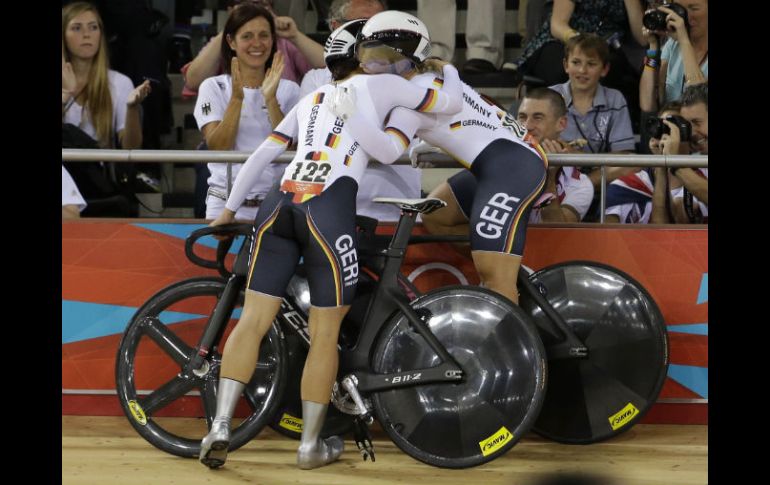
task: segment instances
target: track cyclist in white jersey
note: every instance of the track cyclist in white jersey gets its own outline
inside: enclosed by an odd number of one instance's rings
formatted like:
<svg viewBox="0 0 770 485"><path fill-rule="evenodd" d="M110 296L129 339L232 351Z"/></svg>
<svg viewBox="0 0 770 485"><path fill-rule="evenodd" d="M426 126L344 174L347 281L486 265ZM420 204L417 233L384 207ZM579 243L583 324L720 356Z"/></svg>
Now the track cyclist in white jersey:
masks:
<svg viewBox="0 0 770 485"><path fill-rule="evenodd" d="M301 382L303 428L297 459L298 466L303 469L317 468L336 460L344 450L341 437L319 438L336 377L338 364L337 342L341 322L353 299L358 273L355 232L356 196L359 181L370 157L347 131L347 124L331 112L328 105L335 86L330 84L321 87L302 99L249 158L238 174L224 211L211 225L229 224L261 171L296 140L297 154L286 169L280 182L267 195L256 216L245 302L240 320L226 342L221 366L216 415L209 433L201 443L200 461L211 468L222 466L226 459L230 438L230 424L237 401L251 377L258 358L260 342L269 329L279 309L287 285L301 256L307 269L311 298L309 325L311 344ZM456 69L446 65L444 88L421 87L393 74L377 76L356 75L362 72L353 56L356 35L365 21L351 21L335 30L325 45L325 59L340 86L354 86L359 94L361 116L374 125L383 126L386 115L397 105L425 112L460 112L462 86ZM427 28L415 33L407 40L424 51L429 45Z"/></svg>
<svg viewBox="0 0 770 485"><path fill-rule="evenodd" d="M338 88L334 95L332 110L345 120L350 133L362 148L382 163L391 163L403 153L414 135L448 153L468 169L455 175L435 189L429 196L444 200L449 205L423 217L423 224L432 233L444 233L441 227L469 224L472 257L483 285L518 303L516 280L523 252L527 222L532 205L542 191L546 178L547 158L539 145L512 116L463 83L463 108L459 113L425 114L400 107L393 110L383 131L365 115L356 86ZM388 28L404 13L387 10L370 18L359 35L356 52L363 65L390 65L391 72L397 72L413 83L424 87L439 86L443 81L434 74L400 67L405 61L397 58L403 43L397 32Z"/></svg>

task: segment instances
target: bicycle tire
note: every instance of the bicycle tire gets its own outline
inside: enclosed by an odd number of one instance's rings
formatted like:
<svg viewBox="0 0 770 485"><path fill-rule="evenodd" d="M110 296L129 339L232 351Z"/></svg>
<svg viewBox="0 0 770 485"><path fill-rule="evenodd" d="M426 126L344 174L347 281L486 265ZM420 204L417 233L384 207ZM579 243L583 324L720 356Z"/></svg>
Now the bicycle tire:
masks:
<svg viewBox="0 0 770 485"><path fill-rule="evenodd" d="M564 359L549 361L549 384L542 410L533 430L542 436L565 444L587 444L602 441L623 433L638 423L654 403L665 381L668 367L668 345L666 327L660 310L645 288L626 273L604 264L588 261L572 261L549 266L529 276L550 303L588 348L588 357L584 359ZM550 321L526 293L521 293L520 304L540 329ZM547 353L550 337L542 333Z"/></svg>
<svg viewBox="0 0 770 485"><path fill-rule="evenodd" d="M427 309L431 314L429 325L434 334L466 372L463 382L419 385L372 393L375 413L384 430L398 447L414 458L430 465L447 468L465 468L480 465L501 456L515 445L533 426L543 401L546 385L546 365L545 351L536 328L527 315L509 301L486 289L466 286L450 286L428 292L411 303L414 309ZM397 311L384 326L376 342L372 360L374 371L380 373L397 373L435 366L439 359L419 335L410 326L402 313Z"/></svg>
<svg viewBox="0 0 770 485"><path fill-rule="evenodd" d="M219 278L201 277L182 281L161 290L148 300L132 317L121 340L116 361L116 385L119 400L124 413L135 430L152 445L168 453L183 457L197 457L200 451L200 442L210 427L216 408L216 390L221 354L216 341L205 361L209 364L206 374L183 373L184 364L194 355L197 343L216 303L227 284ZM282 333L275 323L262 342L257 369L242 398L249 410L248 416L233 428L230 450L239 448L259 433L275 412L285 386L286 366L286 350ZM188 390L198 389L205 419L199 434L182 434L174 429L172 420L162 420L165 408L172 404L188 409L196 400L189 399ZM242 290L236 303L236 308L242 307L244 295ZM233 328L236 320L233 315L228 323L227 329ZM155 384L163 382L176 372L175 376L156 389ZM154 390L144 397L146 387ZM165 352L158 356L157 347ZM145 317L160 317L157 321ZM222 342L227 339L223 332Z"/></svg>

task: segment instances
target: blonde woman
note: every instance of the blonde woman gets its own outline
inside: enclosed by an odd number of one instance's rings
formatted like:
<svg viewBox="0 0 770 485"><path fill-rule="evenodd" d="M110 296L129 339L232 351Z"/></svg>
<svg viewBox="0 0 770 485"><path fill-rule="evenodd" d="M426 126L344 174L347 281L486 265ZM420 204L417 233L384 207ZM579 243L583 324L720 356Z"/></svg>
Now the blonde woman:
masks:
<svg viewBox="0 0 770 485"><path fill-rule="evenodd" d="M62 121L77 126L97 141L100 147L111 148L118 146L124 149L139 149L142 144L142 133L139 106L150 92L150 83L146 81L135 88L127 76L109 69L107 43L102 19L94 6L86 2L74 2L62 8Z"/></svg>

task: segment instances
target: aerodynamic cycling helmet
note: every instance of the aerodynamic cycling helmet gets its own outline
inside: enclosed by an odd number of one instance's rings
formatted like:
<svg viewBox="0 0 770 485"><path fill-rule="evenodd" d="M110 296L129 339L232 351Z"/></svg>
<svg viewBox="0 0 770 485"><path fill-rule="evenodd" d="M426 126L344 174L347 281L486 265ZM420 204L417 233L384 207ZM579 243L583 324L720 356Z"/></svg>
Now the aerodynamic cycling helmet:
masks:
<svg viewBox="0 0 770 485"><path fill-rule="evenodd" d="M329 36L324 47L324 59L327 66L336 60L351 59L355 56L354 50L358 35L367 19L357 19L345 23L333 31Z"/></svg>
<svg viewBox="0 0 770 485"><path fill-rule="evenodd" d="M418 64L422 63L430 54L430 38L428 30L424 23L416 17L407 13L399 11L383 11L371 17L362 28L358 37L358 46L362 47L376 41L389 47Z"/></svg>

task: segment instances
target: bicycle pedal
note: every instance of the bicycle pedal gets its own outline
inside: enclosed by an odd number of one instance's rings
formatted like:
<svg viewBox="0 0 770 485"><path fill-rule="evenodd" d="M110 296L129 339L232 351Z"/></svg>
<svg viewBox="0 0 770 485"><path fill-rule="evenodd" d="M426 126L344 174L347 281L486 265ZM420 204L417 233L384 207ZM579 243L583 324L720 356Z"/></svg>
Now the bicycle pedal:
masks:
<svg viewBox="0 0 770 485"><path fill-rule="evenodd" d="M372 462L376 461L373 449L371 450L367 450L361 449L360 451L362 455L364 461L366 461L368 457L369 458L370 458Z"/></svg>
<svg viewBox="0 0 770 485"><path fill-rule="evenodd" d="M357 417L354 421L354 439L364 461L369 457L373 463L375 460L375 454L373 445L368 428L368 423L372 422L371 416L365 415L361 417Z"/></svg>

